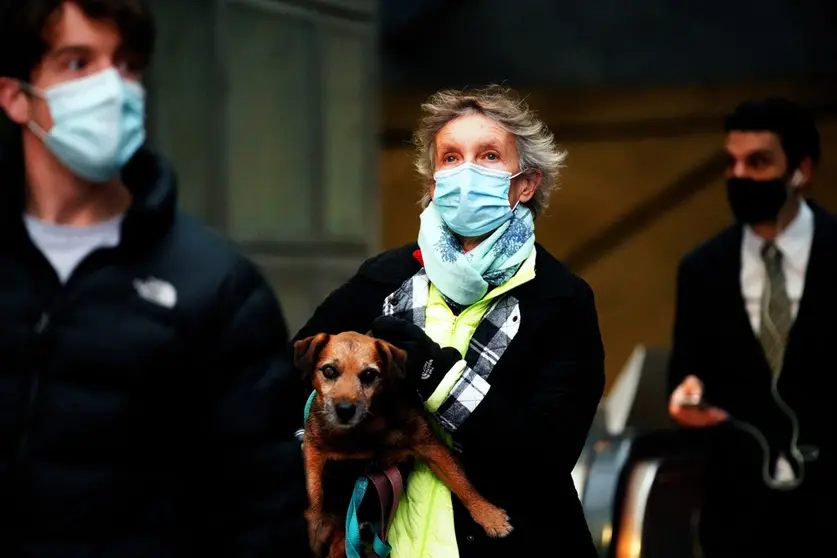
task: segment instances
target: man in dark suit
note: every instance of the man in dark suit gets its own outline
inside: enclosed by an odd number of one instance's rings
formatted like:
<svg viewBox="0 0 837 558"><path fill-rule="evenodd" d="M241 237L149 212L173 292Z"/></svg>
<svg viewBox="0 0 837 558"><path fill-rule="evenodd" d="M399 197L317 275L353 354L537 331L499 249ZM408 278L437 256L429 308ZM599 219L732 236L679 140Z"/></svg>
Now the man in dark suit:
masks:
<svg viewBox="0 0 837 558"><path fill-rule="evenodd" d="M706 558L750 556L819 556L831 545L829 528L834 527L834 417L829 377L837 371L837 260L837 218L803 196L820 154L819 134L813 120L801 107L787 100L777 98L743 102L726 118L726 150L729 156L727 195L736 223L683 257L678 270L674 343L669 372L669 412L678 423L688 427L710 427L711 455L700 532Z"/></svg>

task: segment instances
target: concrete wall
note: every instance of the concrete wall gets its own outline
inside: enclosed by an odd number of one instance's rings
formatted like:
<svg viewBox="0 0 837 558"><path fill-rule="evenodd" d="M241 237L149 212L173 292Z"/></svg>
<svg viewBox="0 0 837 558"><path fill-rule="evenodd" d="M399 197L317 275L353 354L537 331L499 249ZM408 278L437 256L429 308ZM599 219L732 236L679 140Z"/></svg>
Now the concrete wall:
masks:
<svg viewBox="0 0 837 558"><path fill-rule="evenodd" d="M720 169L710 174L703 187L680 204L648 219L642 229L590 263L577 251L617 221L671 188L694 168L716 154L722 143L721 114L747 96L771 93L784 94L810 105L823 106L836 97L837 86L803 84L718 88L702 87L673 90L596 92L572 94L531 93L529 101L549 124L569 154L560 192L555 193L549 213L537 222L537 239L559 258L570 258L581 263L576 271L591 283L596 293L601 324L606 345L608 380L615 378L636 344L668 345L673 314L674 278L678 259L702 240L731 223ZM420 210L416 203L419 188L411 167L412 150L398 145L404 129L414 126L422 94L391 93L384 96L384 118L394 145L384 151L380 166L382 235L387 248L415 240ZM833 109L823 109L820 121L824 157L811 195L837 212L837 115Z"/></svg>
<svg viewBox="0 0 837 558"><path fill-rule="evenodd" d="M378 71L375 0L233 0L191 1L153 0L160 30L157 57L148 79L150 141L170 157L178 171L181 206L233 240L260 266L280 298L290 330L295 333L323 299L353 274L360 263L378 250L378 225L370 215L368 200L377 198L377 158Z"/></svg>

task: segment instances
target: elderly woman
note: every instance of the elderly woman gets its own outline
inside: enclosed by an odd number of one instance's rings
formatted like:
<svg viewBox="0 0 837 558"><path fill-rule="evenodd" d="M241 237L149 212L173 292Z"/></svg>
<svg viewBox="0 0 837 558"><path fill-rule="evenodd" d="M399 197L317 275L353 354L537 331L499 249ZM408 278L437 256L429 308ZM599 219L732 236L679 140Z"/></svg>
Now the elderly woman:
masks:
<svg viewBox="0 0 837 558"><path fill-rule="evenodd" d="M417 242L381 254L364 263L355 276L326 299L296 337L351 330L372 333L408 351L408 369L445 439L451 444L474 487L491 502L507 511L514 531L505 538L489 538L459 502L425 464L418 462L408 476L406 489L388 536L393 558L436 558L502 556L564 556L579 558L596 556L571 475L604 389L603 350L593 294L589 286L535 242L535 219L546 207L565 154L557 150L551 133L524 103L507 90L494 86L482 90L438 92L423 105L424 116L415 135L418 170L426 186Z"/></svg>

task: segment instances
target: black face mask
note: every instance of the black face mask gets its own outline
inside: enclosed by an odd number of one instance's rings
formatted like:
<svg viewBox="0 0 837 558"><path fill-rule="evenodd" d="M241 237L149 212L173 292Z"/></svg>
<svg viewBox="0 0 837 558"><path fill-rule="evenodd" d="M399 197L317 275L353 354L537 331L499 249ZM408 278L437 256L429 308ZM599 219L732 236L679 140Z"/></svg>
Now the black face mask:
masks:
<svg viewBox="0 0 837 558"><path fill-rule="evenodd" d="M775 222L781 209L788 199L788 179L785 177L760 181L749 178L730 177L727 181L727 196L730 207L737 221L744 224L753 225Z"/></svg>

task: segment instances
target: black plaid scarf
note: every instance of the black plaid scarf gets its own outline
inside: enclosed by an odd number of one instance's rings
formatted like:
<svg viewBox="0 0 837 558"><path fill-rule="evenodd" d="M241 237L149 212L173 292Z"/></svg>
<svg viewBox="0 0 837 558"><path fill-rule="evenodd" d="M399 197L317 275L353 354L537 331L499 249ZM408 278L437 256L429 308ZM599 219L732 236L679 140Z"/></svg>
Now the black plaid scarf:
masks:
<svg viewBox="0 0 837 558"><path fill-rule="evenodd" d="M467 367L435 414L435 418L448 432L455 432L483 400L491 387L488 381L490 374L519 330L521 317L518 299L507 292L492 301L471 338L465 358ZM430 282L425 272L422 268L418 273L403 283L401 287L384 300L383 314L408 320L425 329Z"/></svg>

